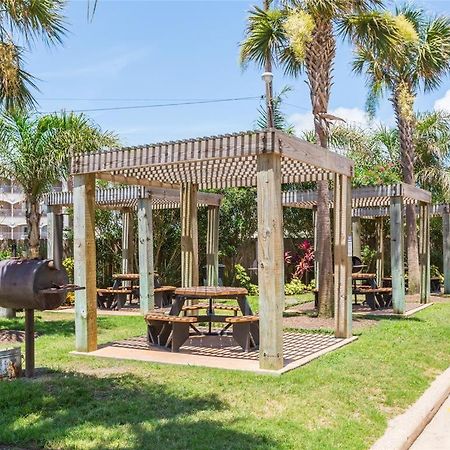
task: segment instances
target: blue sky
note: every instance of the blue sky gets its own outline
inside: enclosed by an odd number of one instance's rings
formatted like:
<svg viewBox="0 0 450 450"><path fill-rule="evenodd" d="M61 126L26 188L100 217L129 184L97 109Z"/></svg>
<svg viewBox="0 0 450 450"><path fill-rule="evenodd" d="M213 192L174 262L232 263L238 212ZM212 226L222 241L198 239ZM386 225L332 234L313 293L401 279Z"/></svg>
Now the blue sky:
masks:
<svg viewBox="0 0 450 450"><path fill-rule="evenodd" d="M225 1L167 1L100 0L97 11L92 21L87 21L87 0L69 0L67 12L70 32L65 39L63 47L36 46L27 57L27 69L37 77L41 93L36 93L40 111L77 110L159 104L190 100L218 99L261 96L264 87L260 77L261 71L251 66L244 72L238 64L238 44L242 39L248 10L254 2L233 0ZM91 112L86 113L104 128L116 132L125 145L134 145L166 140L208 135L249 129L253 127L260 101L255 99L246 101L171 107ZM353 123L364 123L365 88L363 79L352 74L350 68L351 52L347 45L339 44L331 103L331 111ZM307 127L310 122L309 92L303 79L285 79L281 73L275 72L275 90L289 84L293 89L284 108L291 121L300 129ZM450 83L447 77L439 91L418 98L417 107L422 110L434 108L436 103L450 110ZM426 0L418 2L430 11L450 14L450 1ZM388 103L384 101L379 111L379 120L392 122L392 112Z"/></svg>

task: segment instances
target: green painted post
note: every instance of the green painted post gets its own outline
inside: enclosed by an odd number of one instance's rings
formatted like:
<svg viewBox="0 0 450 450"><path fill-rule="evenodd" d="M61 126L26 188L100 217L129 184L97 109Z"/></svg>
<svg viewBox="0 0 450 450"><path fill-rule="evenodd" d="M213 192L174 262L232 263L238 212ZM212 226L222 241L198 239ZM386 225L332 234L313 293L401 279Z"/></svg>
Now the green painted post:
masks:
<svg viewBox="0 0 450 450"><path fill-rule="evenodd" d="M352 220L352 239L353 245L352 256L357 256L355 257L361 258L361 221L359 217L354 217L350 220Z"/></svg>
<svg viewBox="0 0 450 450"><path fill-rule="evenodd" d="M150 311L154 309L154 273L153 250L153 235L152 212L152 202L151 198L142 198L138 200L138 229L139 263L140 309L142 314L146 314Z"/></svg>
<svg viewBox="0 0 450 450"><path fill-rule="evenodd" d="M405 311L405 292L404 269L404 241L403 218L403 201L401 197L391 197L390 212L391 251L391 265L392 287L392 293L393 309L395 314L403 314Z"/></svg>
<svg viewBox="0 0 450 450"><path fill-rule="evenodd" d="M420 252L420 271L421 275L420 280L420 302L424 304L428 303L430 299L430 281L431 283L430 274L430 205L426 203L419 203L420 240L419 244Z"/></svg>
<svg viewBox="0 0 450 450"><path fill-rule="evenodd" d="M443 261L444 283L444 294L450 294L450 206L446 205L444 208L442 219L443 225Z"/></svg>
<svg viewBox="0 0 450 450"><path fill-rule="evenodd" d="M207 286L218 286L218 257L219 235L219 206L208 206L208 215L206 252Z"/></svg>

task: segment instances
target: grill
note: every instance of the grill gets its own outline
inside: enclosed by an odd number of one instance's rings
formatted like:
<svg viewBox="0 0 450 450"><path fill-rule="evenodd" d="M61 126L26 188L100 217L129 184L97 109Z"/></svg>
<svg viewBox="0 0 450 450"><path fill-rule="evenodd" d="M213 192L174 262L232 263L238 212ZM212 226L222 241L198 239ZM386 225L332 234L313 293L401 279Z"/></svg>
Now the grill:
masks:
<svg viewBox="0 0 450 450"><path fill-rule="evenodd" d="M34 369L34 310L54 310L63 304L69 291L79 290L83 288L68 284L68 279L66 271L60 264L56 264L53 260L43 259L13 259L0 261L0 307L25 310L25 346L26 376L33 377Z"/></svg>

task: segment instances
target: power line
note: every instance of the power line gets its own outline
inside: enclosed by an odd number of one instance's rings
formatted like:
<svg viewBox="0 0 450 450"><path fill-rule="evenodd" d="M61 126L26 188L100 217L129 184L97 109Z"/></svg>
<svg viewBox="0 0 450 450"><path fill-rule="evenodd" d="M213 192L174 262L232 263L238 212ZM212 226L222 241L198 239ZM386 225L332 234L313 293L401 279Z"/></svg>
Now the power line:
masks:
<svg viewBox="0 0 450 450"><path fill-rule="evenodd" d="M221 99L202 100L196 101L179 102L148 105L119 106L114 107L98 108L70 110L74 113L93 112L114 111L121 110L142 109L157 108L166 107L181 106L201 104L222 103L226 102L243 101L250 100L261 99L261 96L254 96L252 97L241 97ZM49 114L56 113L59 111L51 111L43 112L41 111L37 114Z"/></svg>
<svg viewBox="0 0 450 450"><path fill-rule="evenodd" d="M122 98L118 97L114 98L102 98L98 97L94 98L70 97L46 97L44 98L39 98L35 99L39 102L46 101L115 101L119 102L126 101L134 101L138 102L143 101L147 101L151 102L156 101L163 102L161 101L176 102L201 101L208 100L204 98Z"/></svg>

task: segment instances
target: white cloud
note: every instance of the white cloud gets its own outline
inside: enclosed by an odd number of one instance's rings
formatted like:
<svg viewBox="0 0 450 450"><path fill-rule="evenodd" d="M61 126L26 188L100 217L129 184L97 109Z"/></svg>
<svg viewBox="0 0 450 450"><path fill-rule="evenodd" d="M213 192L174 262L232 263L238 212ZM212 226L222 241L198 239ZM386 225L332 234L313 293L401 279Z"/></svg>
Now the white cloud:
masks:
<svg viewBox="0 0 450 450"><path fill-rule="evenodd" d="M447 90L447 91L443 97L435 101L434 105L434 109L437 111L445 111L450 112L450 90Z"/></svg>
<svg viewBox="0 0 450 450"><path fill-rule="evenodd" d="M328 112L330 114L344 120L349 125L358 126L364 128L370 126L371 122L367 113L359 108L351 108L339 107ZM296 113L289 116L288 121L294 125L297 135L300 135L304 131L313 129L313 117L311 113Z"/></svg>

